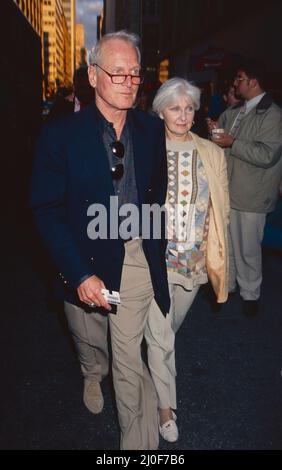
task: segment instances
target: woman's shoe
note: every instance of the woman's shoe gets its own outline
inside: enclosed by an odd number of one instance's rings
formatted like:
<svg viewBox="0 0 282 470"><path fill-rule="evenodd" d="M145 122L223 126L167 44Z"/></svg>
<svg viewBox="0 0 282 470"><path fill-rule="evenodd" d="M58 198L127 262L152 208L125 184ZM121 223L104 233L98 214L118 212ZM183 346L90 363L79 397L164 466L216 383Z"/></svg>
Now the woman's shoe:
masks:
<svg viewBox="0 0 282 470"><path fill-rule="evenodd" d="M166 422L161 426L160 424L159 426L159 430L160 434L164 440L165 440L172 443L177 441L179 436L178 428L177 427L176 422L175 422L177 418L174 412L172 412L174 418Z"/></svg>

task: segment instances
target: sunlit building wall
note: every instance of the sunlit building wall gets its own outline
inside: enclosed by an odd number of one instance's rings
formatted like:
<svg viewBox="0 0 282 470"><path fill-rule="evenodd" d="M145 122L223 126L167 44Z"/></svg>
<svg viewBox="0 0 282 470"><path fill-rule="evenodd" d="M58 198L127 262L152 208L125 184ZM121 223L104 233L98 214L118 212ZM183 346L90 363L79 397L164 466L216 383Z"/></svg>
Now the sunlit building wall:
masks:
<svg viewBox="0 0 282 470"><path fill-rule="evenodd" d="M71 75L73 76L74 71L76 67L75 60L75 41L76 33L75 29L76 15L75 0L62 0L62 2L64 13L67 23L70 36L70 43L71 65Z"/></svg>
<svg viewBox="0 0 282 470"><path fill-rule="evenodd" d="M76 68L87 65L86 60L85 38L85 33L83 24L76 24Z"/></svg>
<svg viewBox="0 0 282 470"><path fill-rule="evenodd" d="M72 83L73 73L72 75L72 70L71 49L71 43L69 31L67 24L67 22L65 16L63 15L63 28L64 50L64 84L68 87L70 87Z"/></svg>
<svg viewBox="0 0 282 470"><path fill-rule="evenodd" d="M102 9L100 16L99 14L97 17L97 40L98 40L102 37L103 33L103 27L104 17L104 13Z"/></svg>
<svg viewBox="0 0 282 470"><path fill-rule="evenodd" d="M62 0L43 0L43 17L44 59L44 78L45 92L47 96L51 95L61 86L69 86L71 79L71 56L69 52L71 50L68 44L68 41L70 44L69 34L65 17L64 16L62 4Z"/></svg>
<svg viewBox="0 0 282 470"><path fill-rule="evenodd" d="M42 35L42 0L14 0L14 1L18 6L21 10L39 36L41 37Z"/></svg>
<svg viewBox="0 0 282 470"><path fill-rule="evenodd" d="M167 59L165 59L160 63L159 68L159 74L158 78L161 83L164 83L169 77L169 60Z"/></svg>

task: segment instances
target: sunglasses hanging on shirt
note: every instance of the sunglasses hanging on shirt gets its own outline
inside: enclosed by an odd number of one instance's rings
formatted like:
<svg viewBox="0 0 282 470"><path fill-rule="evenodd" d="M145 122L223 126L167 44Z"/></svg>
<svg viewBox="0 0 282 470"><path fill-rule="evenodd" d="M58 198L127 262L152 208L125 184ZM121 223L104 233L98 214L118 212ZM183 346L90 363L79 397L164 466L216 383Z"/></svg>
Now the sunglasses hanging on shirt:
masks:
<svg viewBox="0 0 282 470"><path fill-rule="evenodd" d="M120 141L115 141L111 144L111 148L113 155L119 159L123 159L125 151L124 146ZM116 165L111 168L111 173L113 181L114 180L118 180L122 178L124 173L124 165L121 163L117 163Z"/></svg>

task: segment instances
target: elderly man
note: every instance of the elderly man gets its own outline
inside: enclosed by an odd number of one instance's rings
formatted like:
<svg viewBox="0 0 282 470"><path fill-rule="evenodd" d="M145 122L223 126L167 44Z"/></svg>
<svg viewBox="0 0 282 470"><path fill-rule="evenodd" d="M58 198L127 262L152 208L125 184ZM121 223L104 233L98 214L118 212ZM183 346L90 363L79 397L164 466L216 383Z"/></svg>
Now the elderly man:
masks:
<svg viewBox="0 0 282 470"><path fill-rule="evenodd" d="M229 179L231 212L230 217L230 279L229 292L235 292L237 280L243 302L244 313L248 316L257 315L262 278L261 245L265 224L266 214L274 209L279 190L279 184L282 172L282 113L280 108L274 104L271 97L265 91L265 73L263 65L255 61L248 60L239 67L234 82L235 94L242 99L240 103L226 110L220 117L218 122L219 128L224 128L225 132L221 137L217 136L216 143L226 149Z"/></svg>
<svg viewBox="0 0 282 470"><path fill-rule="evenodd" d="M124 223L124 210L118 219L119 227L115 225L115 209L134 207L140 211L144 204L164 205L167 180L164 128L159 119L132 108L139 86L143 79L140 68L140 54L135 35L122 31L105 35L93 50L89 70L89 82L95 89L95 102L80 112L46 127L39 139L33 174L32 205L39 230L60 272L60 293L65 303L66 316L76 344L84 378L84 403L94 413L101 412L103 405L100 383L107 372L108 363L107 336L107 319L110 325L113 359L113 377L121 434L121 449L158 449L157 399L153 383L146 367L142 360L140 348L146 326L149 307L154 297L164 315L169 309L169 299L165 262L165 240L162 229L159 237L142 239L139 223L128 237L118 230ZM103 288L120 293L120 304L115 311L102 292ZM92 218L101 207L105 209L100 220L102 227L97 236L97 220Z"/></svg>

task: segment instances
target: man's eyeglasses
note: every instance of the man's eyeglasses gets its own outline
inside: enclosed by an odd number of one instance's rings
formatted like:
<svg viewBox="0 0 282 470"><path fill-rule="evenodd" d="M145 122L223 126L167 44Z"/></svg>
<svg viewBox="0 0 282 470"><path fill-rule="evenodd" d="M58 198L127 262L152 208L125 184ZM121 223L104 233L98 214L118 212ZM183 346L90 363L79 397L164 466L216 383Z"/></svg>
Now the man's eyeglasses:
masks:
<svg viewBox="0 0 282 470"><path fill-rule="evenodd" d="M124 146L120 141L116 141L111 144L111 149L114 155L115 156L120 159L123 159L125 151ZM113 167L111 169L112 180L117 180L121 179L124 173L124 166L122 163L118 163Z"/></svg>
<svg viewBox="0 0 282 470"><path fill-rule="evenodd" d="M245 80L249 80L249 78L245 77L236 76L234 79L234 81L236 81L240 82Z"/></svg>
<svg viewBox="0 0 282 470"><path fill-rule="evenodd" d="M104 72L110 77L113 84L122 84L126 81L129 76L133 85L141 85L144 81L144 77L142 74L138 75L126 74L112 74L107 71L97 64L95 63L92 65L95 66L99 68Z"/></svg>

